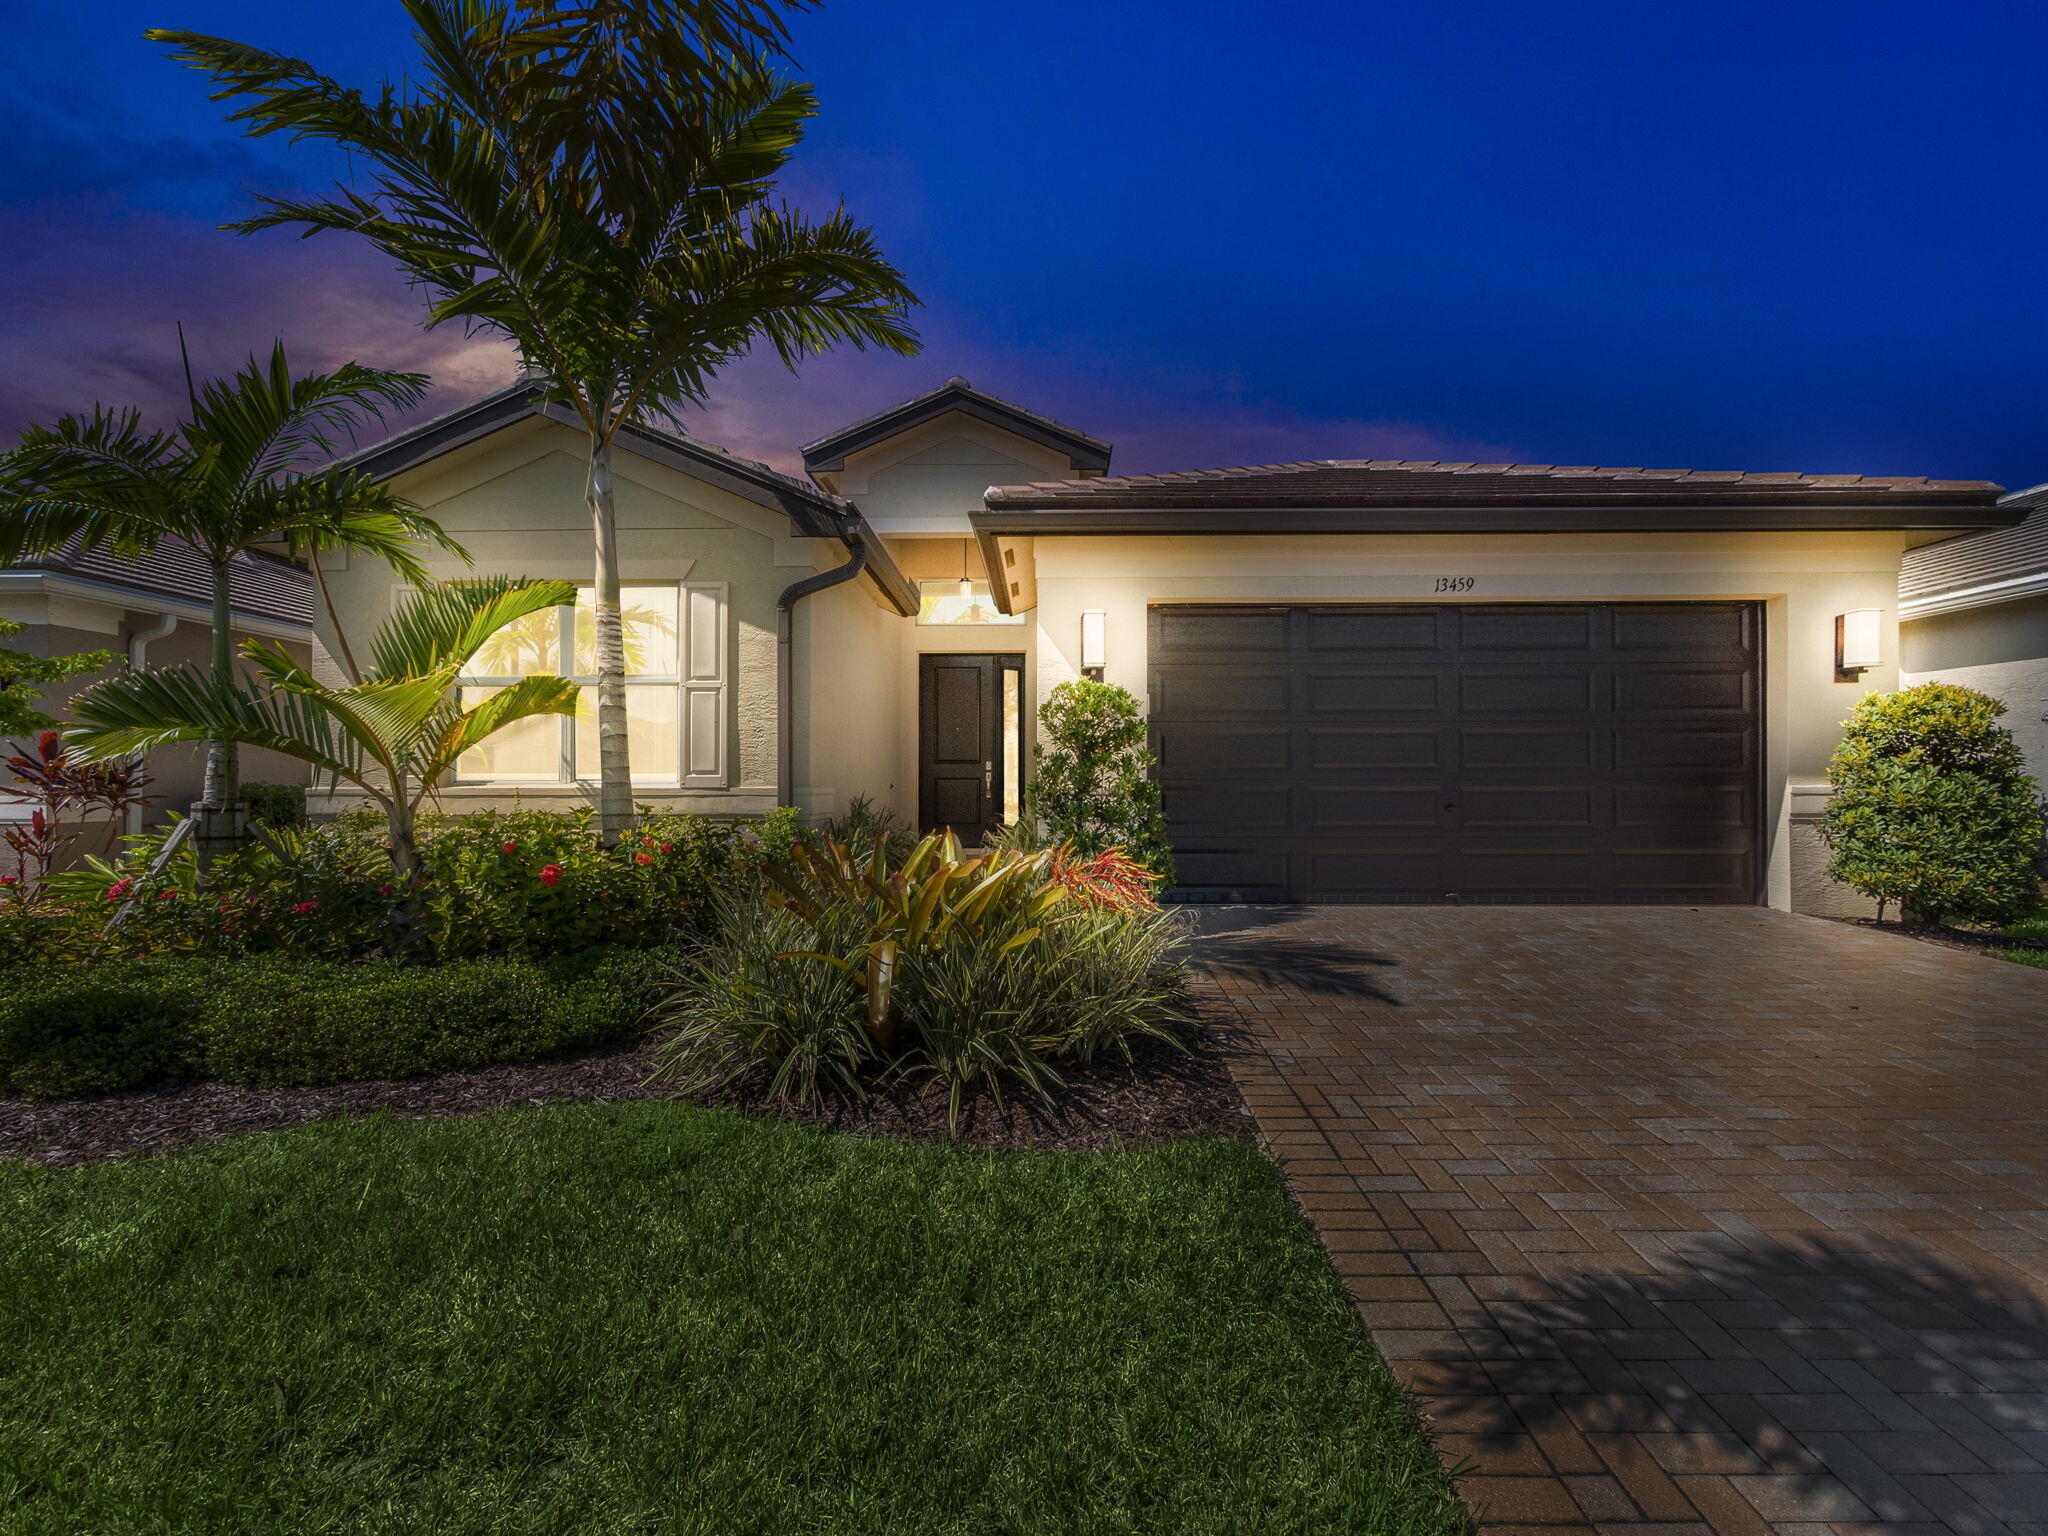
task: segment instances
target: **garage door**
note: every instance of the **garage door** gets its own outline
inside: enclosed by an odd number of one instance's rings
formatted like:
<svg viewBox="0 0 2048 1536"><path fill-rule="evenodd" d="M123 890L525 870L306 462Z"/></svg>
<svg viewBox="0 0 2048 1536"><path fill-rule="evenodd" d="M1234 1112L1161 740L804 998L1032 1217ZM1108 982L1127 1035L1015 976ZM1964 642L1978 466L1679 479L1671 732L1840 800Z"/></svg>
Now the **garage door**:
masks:
<svg viewBox="0 0 2048 1536"><path fill-rule="evenodd" d="M1183 895L1226 900L1284 899L1405 903L1744 903L1758 900L1761 635L1753 604L1159 607L1150 611L1150 720Z"/></svg>

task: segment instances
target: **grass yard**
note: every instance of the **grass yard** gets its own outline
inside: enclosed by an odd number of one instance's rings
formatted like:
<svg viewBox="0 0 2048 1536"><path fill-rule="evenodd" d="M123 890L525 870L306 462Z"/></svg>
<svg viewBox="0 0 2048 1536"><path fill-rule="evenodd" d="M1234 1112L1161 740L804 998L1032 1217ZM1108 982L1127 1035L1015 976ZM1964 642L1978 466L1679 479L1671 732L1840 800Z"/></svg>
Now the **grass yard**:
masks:
<svg viewBox="0 0 2048 1536"><path fill-rule="evenodd" d="M1125 1154L1018 1154L849 1137L654 1101L506 1111L471 1121L382 1120L249 1137L164 1157L63 1173L0 1168L0 1528L12 1536L70 1533L506 1533L890 1533L1448 1533L1464 1525L1434 1460L1266 1161L1248 1146L1212 1140Z"/></svg>
<svg viewBox="0 0 2048 1536"><path fill-rule="evenodd" d="M2005 931L2008 936L2037 940L2048 940L2048 918L2031 918L2008 926ZM2006 960L2048 970L2048 951L2015 947L1998 951Z"/></svg>

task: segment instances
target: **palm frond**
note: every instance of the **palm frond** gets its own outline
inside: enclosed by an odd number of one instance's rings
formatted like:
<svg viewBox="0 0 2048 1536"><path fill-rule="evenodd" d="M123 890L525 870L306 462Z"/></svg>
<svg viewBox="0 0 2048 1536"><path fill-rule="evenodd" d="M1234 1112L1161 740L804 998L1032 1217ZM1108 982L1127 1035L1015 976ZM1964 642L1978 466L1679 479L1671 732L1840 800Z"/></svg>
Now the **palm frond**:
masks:
<svg viewBox="0 0 2048 1536"><path fill-rule="evenodd" d="M73 722L65 738L85 762L117 761L179 741L228 740L277 752L349 781L362 783L363 754L316 698L282 691L260 699L234 684L220 685L204 669L184 666L126 671L97 682L74 697L66 708Z"/></svg>
<svg viewBox="0 0 2048 1536"><path fill-rule="evenodd" d="M207 381L198 391L196 409L186 437L193 443L211 445L217 450L216 476L229 487L258 484L332 457L364 428L382 422L390 412L413 409L424 401L428 380L424 374L386 371L349 362L332 371L294 375L280 339L264 361L251 356L246 367L232 376Z"/></svg>
<svg viewBox="0 0 2048 1536"><path fill-rule="evenodd" d="M145 429L139 411L96 406L91 416L65 415L48 427L33 426L24 431L17 446L0 457L0 559L16 560L69 547L111 548L124 555L144 555L164 536L191 538L198 532L192 457L176 434Z"/></svg>
<svg viewBox="0 0 2048 1536"><path fill-rule="evenodd" d="M543 715L575 716L580 685L556 676L530 676L495 692L488 699L456 716L430 753L424 755L420 765L421 779L431 781L452 769L458 759L497 731L522 720Z"/></svg>
<svg viewBox="0 0 2048 1536"><path fill-rule="evenodd" d="M576 590L572 583L500 576L441 583L407 595L372 643L373 676L384 678L409 677L463 665L503 627L547 608L574 605Z"/></svg>

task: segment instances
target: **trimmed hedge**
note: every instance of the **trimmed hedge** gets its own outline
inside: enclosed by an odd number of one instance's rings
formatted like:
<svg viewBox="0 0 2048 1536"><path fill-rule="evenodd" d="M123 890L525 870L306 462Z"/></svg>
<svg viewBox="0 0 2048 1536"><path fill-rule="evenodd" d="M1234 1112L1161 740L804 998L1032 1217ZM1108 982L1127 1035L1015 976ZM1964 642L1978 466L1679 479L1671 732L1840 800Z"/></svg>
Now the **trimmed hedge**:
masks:
<svg viewBox="0 0 2048 1536"><path fill-rule="evenodd" d="M109 962L45 972L33 980L13 979L0 1001L0 1085L33 1098L115 1091L185 1074L262 1087L423 1076L460 1068L535 1060L629 1037L639 1028L654 980L672 964L663 952L619 951L550 962L486 958L418 968L380 960L351 964L278 956L247 960L191 959Z"/></svg>

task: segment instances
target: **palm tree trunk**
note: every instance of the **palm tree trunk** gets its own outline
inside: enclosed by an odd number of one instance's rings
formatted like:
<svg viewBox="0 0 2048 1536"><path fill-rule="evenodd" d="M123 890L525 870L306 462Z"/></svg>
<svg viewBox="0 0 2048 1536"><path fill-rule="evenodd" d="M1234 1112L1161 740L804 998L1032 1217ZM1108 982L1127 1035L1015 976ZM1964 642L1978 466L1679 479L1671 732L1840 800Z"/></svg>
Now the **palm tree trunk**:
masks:
<svg viewBox="0 0 2048 1536"><path fill-rule="evenodd" d="M395 876L396 896L386 914L385 956L410 962L419 962L429 958L424 945L425 935L419 924L418 876L420 868L412 803L405 798L405 785L399 784L386 806L389 850Z"/></svg>
<svg viewBox="0 0 2048 1536"><path fill-rule="evenodd" d="M212 583L211 624L211 672L216 686L225 688L233 682L230 569L228 560L216 559L211 564ZM238 761L235 743L215 740L206 743L206 760L201 803L223 812L236 798Z"/></svg>
<svg viewBox="0 0 2048 1536"><path fill-rule="evenodd" d="M598 818L603 845L614 846L632 829L633 815L624 681L625 656L610 441L593 435L586 491L594 531L596 565L594 610L598 684L598 729L600 760Z"/></svg>

